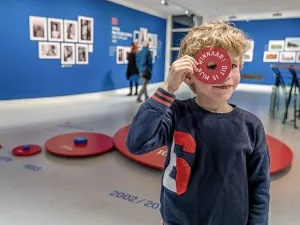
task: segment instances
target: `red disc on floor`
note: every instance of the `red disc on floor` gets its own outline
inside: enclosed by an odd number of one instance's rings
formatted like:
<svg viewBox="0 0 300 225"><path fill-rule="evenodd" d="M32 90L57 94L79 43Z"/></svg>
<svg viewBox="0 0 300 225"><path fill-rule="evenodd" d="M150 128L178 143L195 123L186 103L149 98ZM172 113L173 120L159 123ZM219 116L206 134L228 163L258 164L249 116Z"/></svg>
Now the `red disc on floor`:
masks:
<svg viewBox="0 0 300 225"><path fill-rule="evenodd" d="M12 154L16 156L30 156L40 153L42 149L39 145L35 145L29 144L31 145L23 145L15 147L12 151Z"/></svg>
<svg viewBox="0 0 300 225"><path fill-rule="evenodd" d="M198 70L199 71L195 72L195 76L202 82L208 84L215 84L223 82L228 76L230 74L231 68L231 59L229 55L224 49L220 48L215 48L208 47L199 51L195 57L195 58L199 64L198 66ZM211 66L214 65L214 67L207 68ZM210 64L210 62L214 62L211 65Z"/></svg>
<svg viewBox="0 0 300 225"><path fill-rule="evenodd" d="M115 135L114 138L114 142L115 146L119 152L132 159L133 160L150 167L162 170L164 168L164 164L167 154L167 148L168 147L164 146L144 155L134 155L129 152L126 146L126 137L128 133L129 127L130 126L126 126L118 131Z"/></svg>
<svg viewBox="0 0 300 225"><path fill-rule="evenodd" d="M45 146L46 150L53 154L62 156L73 157L83 157L97 155L105 153L109 151L113 148L113 139L106 135L98 133L79 132L77 133L69 133L56 136L46 141Z"/></svg>
<svg viewBox="0 0 300 225"><path fill-rule="evenodd" d="M167 154L167 147L162 145L162 147L151 152L143 155L134 155L129 152L126 146L126 139L129 129L128 125L117 132L114 137L114 143L117 150L126 156L138 162L147 166L162 170L164 166L164 164ZM280 141L266 134L267 142L269 147L270 157L270 174L275 173L283 170L289 166L292 162L293 158L293 154L290 148Z"/></svg>
<svg viewBox="0 0 300 225"><path fill-rule="evenodd" d="M286 168L292 163L293 157L293 153L289 147L279 140L275 138L268 135L266 135L267 141L269 147L270 157L270 173L275 173L285 169Z"/></svg>

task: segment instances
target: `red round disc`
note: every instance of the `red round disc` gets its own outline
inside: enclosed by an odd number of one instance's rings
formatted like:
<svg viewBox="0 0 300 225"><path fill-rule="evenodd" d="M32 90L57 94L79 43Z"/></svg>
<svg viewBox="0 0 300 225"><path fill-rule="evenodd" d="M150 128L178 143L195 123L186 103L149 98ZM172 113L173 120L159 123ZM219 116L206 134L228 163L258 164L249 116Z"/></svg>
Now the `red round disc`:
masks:
<svg viewBox="0 0 300 225"><path fill-rule="evenodd" d="M118 131L115 135L114 138L114 144L118 151L131 159L137 162L153 168L161 170L164 168L164 164L167 154L167 147L163 146L149 153L142 155L134 155L129 152L126 146L126 137L128 133L129 127L130 126L126 126Z"/></svg>
<svg viewBox="0 0 300 225"><path fill-rule="evenodd" d="M289 147L282 142L275 138L268 135L266 135L270 156L270 173L275 173L283 170L289 166L292 162L293 158L293 153Z"/></svg>
<svg viewBox="0 0 300 225"><path fill-rule="evenodd" d="M30 156L40 153L42 149L39 145L35 145L29 144L31 145L23 145L15 147L12 151L12 154L16 156ZM30 148L26 149L24 148L25 146Z"/></svg>
<svg viewBox="0 0 300 225"><path fill-rule="evenodd" d="M164 168L164 164L167 154L167 146L163 146L149 153L142 155L134 155L129 152L126 146L126 139L129 129L128 125L117 132L114 137L114 144L118 151L135 161L150 167L162 170ZM289 166L292 162L293 158L293 154L290 148L280 141L266 134L267 142L269 147L270 157L270 174L275 173L283 170Z"/></svg>
<svg viewBox="0 0 300 225"><path fill-rule="evenodd" d="M71 157L81 157L97 155L105 153L109 151L113 148L113 139L106 135L98 133L81 132L79 133L69 133L56 136L46 141L45 146L46 150L51 153L57 155ZM76 137L83 137L87 138L87 143L81 145L73 143Z"/></svg>
<svg viewBox="0 0 300 225"><path fill-rule="evenodd" d="M228 76L230 74L231 68L231 59L229 55L224 49L220 48L215 48L208 47L199 51L195 57L195 58L199 64L198 67L198 71L195 72L195 76L202 82L208 84L215 84L223 82ZM212 70L207 68L207 63L212 61L216 64L216 68Z"/></svg>

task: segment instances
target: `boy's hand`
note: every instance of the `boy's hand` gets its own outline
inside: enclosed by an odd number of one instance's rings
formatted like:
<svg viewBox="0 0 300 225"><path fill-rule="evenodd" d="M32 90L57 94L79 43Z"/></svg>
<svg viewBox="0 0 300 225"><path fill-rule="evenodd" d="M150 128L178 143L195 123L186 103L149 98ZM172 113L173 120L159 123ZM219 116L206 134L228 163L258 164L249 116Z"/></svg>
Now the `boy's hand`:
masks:
<svg viewBox="0 0 300 225"><path fill-rule="evenodd" d="M173 94L176 90L177 91L180 85L187 76L192 76L197 69L198 62L193 58L187 55L177 60L171 65L171 69L169 73L167 78L162 86L163 89L168 92Z"/></svg>

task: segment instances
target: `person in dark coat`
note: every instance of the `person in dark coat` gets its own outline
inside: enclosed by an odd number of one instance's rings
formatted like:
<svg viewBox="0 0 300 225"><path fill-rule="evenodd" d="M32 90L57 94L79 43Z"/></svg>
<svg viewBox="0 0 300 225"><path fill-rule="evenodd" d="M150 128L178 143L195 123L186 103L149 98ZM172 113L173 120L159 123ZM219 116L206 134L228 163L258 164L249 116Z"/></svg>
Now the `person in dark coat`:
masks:
<svg viewBox="0 0 300 225"><path fill-rule="evenodd" d="M138 69L136 65L136 54L139 50L137 43L133 42L131 45L131 51L128 55L127 57L128 63L126 75L127 80L129 80L130 84L130 91L128 95L126 96L131 96L132 94L133 83L135 83L135 95L139 94L138 93L138 82L140 77L139 74Z"/></svg>

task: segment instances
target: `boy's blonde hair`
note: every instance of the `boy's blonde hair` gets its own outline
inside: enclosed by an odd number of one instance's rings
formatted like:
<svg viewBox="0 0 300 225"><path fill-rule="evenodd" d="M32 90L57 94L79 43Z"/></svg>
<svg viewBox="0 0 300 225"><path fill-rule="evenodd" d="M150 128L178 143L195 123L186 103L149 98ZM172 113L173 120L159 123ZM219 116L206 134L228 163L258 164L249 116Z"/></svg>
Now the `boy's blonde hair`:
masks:
<svg viewBox="0 0 300 225"><path fill-rule="evenodd" d="M237 54L241 58L240 62L242 63L242 57L250 47L245 33L239 29L233 26L228 22L220 20L212 21L206 24L201 25L197 27L192 28L189 32L184 38L181 43L180 49L178 57L179 58L183 57L184 55L188 55L194 58L198 52L198 51L206 47L218 47L222 48L227 51L232 51Z"/></svg>
<svg viewBox="0 0 300 225"><path fill-rule="evenodd" d="M240 58L240 68L242 68L243 60L242 61L243 56L250 47L247 37L245 33L239 29L235 27L230 23L226 21L220 20L212 21L208 23L201 25L197 27L193 27L189 32L184 38L181 43L180 50L178 55L178 59L186 55L193 57L195 57L200 50L206 47L219 47L227 51L232 51L237 54ZM191 89L195 92L193 85L192 84Z"/></svg>

